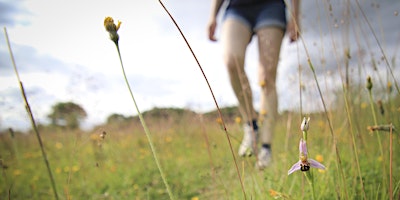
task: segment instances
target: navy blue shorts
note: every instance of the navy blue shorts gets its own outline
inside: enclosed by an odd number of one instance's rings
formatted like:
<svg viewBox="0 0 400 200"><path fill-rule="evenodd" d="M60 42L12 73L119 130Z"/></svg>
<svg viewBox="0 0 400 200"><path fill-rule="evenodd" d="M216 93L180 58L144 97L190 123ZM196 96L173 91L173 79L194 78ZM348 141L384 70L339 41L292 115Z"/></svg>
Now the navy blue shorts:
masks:
<svg viewBox="0 0 400 200"><path fill-rule="evenodd" d="M269 2L262 3L239 6L228 6L225 11L224 20L229 19L233 19L238 20L243 23L251 29L254 32L261 28L266 27L272 27L270 26L281 28L285 31L287 22L286 21L286 6L284 1L273 1Z"/></svg>

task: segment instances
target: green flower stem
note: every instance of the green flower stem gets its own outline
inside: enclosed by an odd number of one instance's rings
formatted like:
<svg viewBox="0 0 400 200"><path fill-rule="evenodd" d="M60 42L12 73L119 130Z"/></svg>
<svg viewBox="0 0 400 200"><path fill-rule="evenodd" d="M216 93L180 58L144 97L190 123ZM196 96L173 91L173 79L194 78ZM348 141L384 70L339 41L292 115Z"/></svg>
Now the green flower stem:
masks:
<svg viewBox="0 0 400 200"><path fill-rule="evenodd" d="M59 198L55 181L46 152L44 146L41 136L36 123L30 106L26 94L24 87L19 75L14 57L12 51L10 42L8 37L7 30L4 26L4 30L8 48L12 62L14 69L16 75L19 83L20 89L25 105L25 107L28 113L31 124L31 125L36 136L41 150L43 160L44 160L47 170L50 181L54 195L54 199L58 200Z"/></svg>
<svg viewBox="0 0 400 200"><path fill-rule="evenodd" d="M138 107L129 83L126 76L125 70L123 64L119 47L118 42L115 42L118 53L123 74L124 78L132 99L133 101L141 123L143 127L150 146L155 162L159 170L162 179L164 183L170 198L171 200L175 199L172 193L168 184L167 180L157 156L156 151L151 138L150 136L150 132L140 111Z"/></svg>
<svg viewBox="0 0 400 200"><path fill-rule="evenodd" d="M307 131L303 131L303 138L306 143L307 141Z"/></svg>
<svg viewBox="0 0 400 200"><path fill-rule="evenodd" d="M304 172L304 174L310 186L312 191L311 190L312 194L312 199L316 200L315 195L315 193L313 181L313 176L311 172L312 171L306 171L308 172ZM307 131L305 130L302 131L303 135L303 139L306 143L307 141ZM307 151L307 156L309 156L309 151L308 153ZM308 151L308 149L306 150Z"/></svg>
<svg viewBox="0 0 400 200"><path fill-rule="evenodd" d="M306 177L307 181L309 184L311 188L312 198L313 200L317 199L315 197L315 191L313 181L313 173L312 175L311 171L306 171L308 172L304 172L304 174Z"/></svg>
<svg viewBox="0 0 400 200"><path fill-rule="evenodd" d="M377 119L374 106L373 100L372 93L371 89L368 89L369 99L372 113L375 127L377 125L378 125ZM379 149L380 147L380 153L383 159L384 154L383 153L383 149L381 141L380 134L378 134L380 133L376 134L378 139Z"/></svg>

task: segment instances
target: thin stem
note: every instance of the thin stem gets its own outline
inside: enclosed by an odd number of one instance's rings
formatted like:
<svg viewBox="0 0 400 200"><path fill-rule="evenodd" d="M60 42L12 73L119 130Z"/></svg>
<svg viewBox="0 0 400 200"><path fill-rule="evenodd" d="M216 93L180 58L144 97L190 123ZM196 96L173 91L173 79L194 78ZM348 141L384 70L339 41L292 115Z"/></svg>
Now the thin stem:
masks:
<svg viewBox="0 0 400 200"><path fill-rule="evenodd" d="M345 106L348 120L350 128L351 135L352 137L352 141L354 152L355 157L356 161L358 174L360 181L362 189L363 197L364 199L368 199L366 197L364 183L362 177L357 150L357 146L355 141L355 137L353 129L353 124L350 115L350 110L348 101L347 96L347 89L348 85L344 85L346 86L343 86L344 96Z"/></svg>
<svg viewBox="0 0 400 200"><path fill-rule="evenodd" d="M12 51L7 32L6 28L4 26L4 30L7 43L14 70L18 80L21 92L25 105L25 107L28 113L31 124L32 127L36 135L41 151L48 173L53 191L55 199L58 200L59 198L57 193L55 181L51 170L50 164L47 157L42 140L35 121L32 111L28 102L28 100L21 80L19 75L14 57Z"/></svg>
<svg viewBox="0 0 400 200"><path fill-rule="evenodd" d="M312 198L313 200L317 199L315 197L315 191L313 181L313 174L312 176L311 171L306 171L308 172L304 172L305 178L306 176L307 181L309 184L311 188Z"/></svg>
<svg viewBox="0 0 400 200"><path fill-rule="evenodd" d="M175 199L174 198L167 181L166 176L165 176L162 168L156 153L156 151L151 138L150 136L150 132L140 111L138 107L132 91L126 75L122 60L122 59L118 43L115 43L120 61L121 67L123 73L124 79L130 93L132 99L134 103L135 108L138 113L139 118L141 123L143 127L150 146L155 162L159 170L162 179L164 183L167 190L169 196L171 200Z"/></svg>
<svg viewBox="0 0 400 200"><path fill-rule="evenodd" d="M225 123L223 119L221 111L217 102L215 96L208 80L202 67L190 45L182 31L177 23L166 7L164 5L161 0L158 1L169 16L177 28L188 47L194 58L198 66L201 71L204 78L207 84L213 98L215 104L217 108L219 116L221 120L223 128L226 134L226 135L229 145L234 162L235 166L238 176L241 186L244 197L245 200L247 199L243 183L240 172L235 155L233 149L229 134L226 127Z"/></svg>
<svg viewBox="0 0 400 200"><path fill-rule="evenodd" d="M392 168L393 168L392 163L393 165L393 126L394 125L390 124L390 157L389 155L390 162L389 175L390 173L389 190L390 200L393 200L393 181L392 177L393 173Z"/></svg>
<svg viewBox="0 0 400 200"><path fill-rule="evenodd" d="M373 117L375 127L376 126L378 125L377 117L376 116L374 104L371 90L368 90L370 104L371 110ZM383 159L384 154L383 156L383 149L380 136L379 131L377 135L379 147L380 149L380 153Z"/></svg>

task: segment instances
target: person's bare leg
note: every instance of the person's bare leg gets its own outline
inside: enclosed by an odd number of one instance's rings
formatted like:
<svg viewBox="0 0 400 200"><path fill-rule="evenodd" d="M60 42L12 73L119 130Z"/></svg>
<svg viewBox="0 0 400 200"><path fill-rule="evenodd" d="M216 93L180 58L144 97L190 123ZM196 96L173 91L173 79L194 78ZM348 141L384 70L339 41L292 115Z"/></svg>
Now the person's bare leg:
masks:
<svg viewBox="0 0 400 200"><path fill-rule="evenodd" d="M232 19L227 19L224 23L222 29L222 42L224 50L224 60L227 67L228 72L230 79L231 85L236 96L239 104L239 110L245 122L250 122L258 117L254 109L253 104L252 92L244 67L244 63L245 59L246 49L252 37L252 33L249 28L239 21Z"/></svg>
<svg viewBox="0 0 400 200"><path fill-rule="evenodd" d="M259 81L261 88L260 115L261 126L259 130L260 134L260 138L263 148L270 150L270 147L275 127L275 120L277 116L278 101L276 87L276 78L277 68L282 40L285 32L280 28L274 27L266 27L257 31L259 54ZM270 154L267 159L262 160L261 157L264 155L259 155L259 167L266 167L270 162ZM266 153L261 150L260 153Z"/></svg>
<svg viewBox="0 0 400 200"><path fill-rule="evenodd" d="M237 98L239 104L238 108L245 123L243 127L244 129L243 139L239 147L238 154L241 156L251 156L256 149L257 137L257 114L253 106L252 92L244 67L246 49L252 37L252 33L248 27L239 21L232 19L227 19L224 23L222 33L223 31L222 39L224 50L224 59L228 72L233 90Z"/></svg>

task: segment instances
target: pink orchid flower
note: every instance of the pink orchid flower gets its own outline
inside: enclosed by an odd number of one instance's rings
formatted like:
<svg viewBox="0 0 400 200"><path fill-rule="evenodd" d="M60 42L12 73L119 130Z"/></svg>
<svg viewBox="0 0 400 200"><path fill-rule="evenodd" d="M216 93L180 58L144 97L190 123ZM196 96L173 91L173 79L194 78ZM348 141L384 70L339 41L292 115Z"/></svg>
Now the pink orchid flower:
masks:
<svg viewBox="0 0 400 200"><path fill-rule="evenodd" d="M308 159L307 156L307 150L306 141L305 141L302 139L301 138L299 145L299 151L300 153L299 158L300 158L298 162L293 165L288 172L288 176L289 175L294 172L299 170L304 172L310 170L310 167L321 169L325 169L325 166L320 163L317 161L312 159Z"/></svg>

